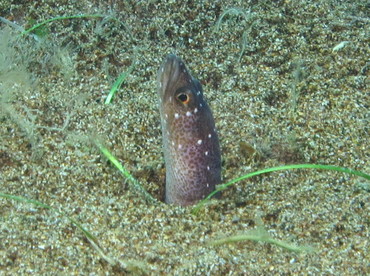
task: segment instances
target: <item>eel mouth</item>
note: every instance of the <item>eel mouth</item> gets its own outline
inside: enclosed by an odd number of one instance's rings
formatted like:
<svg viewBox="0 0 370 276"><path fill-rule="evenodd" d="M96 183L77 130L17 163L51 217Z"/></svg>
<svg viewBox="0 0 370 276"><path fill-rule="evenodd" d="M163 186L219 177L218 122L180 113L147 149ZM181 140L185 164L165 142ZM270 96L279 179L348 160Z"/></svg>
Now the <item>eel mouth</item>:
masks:
<svg viewBox="0 0 370 276"><path fill-rule="evenodd" d="M160 68L158 72L158 78L157 76L158 84L158 93L162 100L165 96L166 92L170 90L168 88L174 87L179 80L180 78L181 80L180 75L184 72L182 68L180 67L184 67L182 60L175 55L173 54L169 54Z"/></svg>

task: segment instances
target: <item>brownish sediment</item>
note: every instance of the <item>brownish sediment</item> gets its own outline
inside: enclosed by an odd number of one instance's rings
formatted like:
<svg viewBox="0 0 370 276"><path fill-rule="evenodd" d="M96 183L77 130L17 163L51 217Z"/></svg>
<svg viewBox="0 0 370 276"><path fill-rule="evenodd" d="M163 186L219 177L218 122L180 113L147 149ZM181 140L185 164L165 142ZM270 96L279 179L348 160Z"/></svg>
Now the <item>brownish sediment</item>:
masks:
<svg viewBox="0 0 370 276"><path fill-rule="evenodd" d="M140 262L149 275L302 275L311 274L364 275L369 273L369 181L335 172L308 170L283 171L260 176L237 184L225 191L220 199L203 208L197 217L191 214L191 209L147 202L131 189L120 174L89 141L89 137L99 137L113 153L153 196L161 200L165 175L156 87L156 72L167 53L175 53L182 57L202 84L208 104L212 109L220 139L223 164L222 173L224 181L258 169L293 163L318 163L342 166L370 173L369 108L369 22L367 0L340 4L336 1L140 1L83 1L73 4L57 1L0 1L0 15L24 28L52 17L79 14L103 14L121 20L89 19L60 20L49 24L39 32L40 42L29 36L19 38L4 23L0 23L0 104L0 192L39 200L77 220L96 237L105 254L120 263L112 265L97 252L78 229L65 218L51 211L28 204L0 198L0 274L101 274L138 273L125 262ZM296 254L270 244L249 241L212 247L207 242L246 232L257 227L259 218L270 235L275 239L316 248L314 253ZM116 78L131 65L135 55L137 64L109 106L104 104L104 100ZM232 7L241 9L248 15L226 14L217 31L213 28L223 12Z"/></svg>

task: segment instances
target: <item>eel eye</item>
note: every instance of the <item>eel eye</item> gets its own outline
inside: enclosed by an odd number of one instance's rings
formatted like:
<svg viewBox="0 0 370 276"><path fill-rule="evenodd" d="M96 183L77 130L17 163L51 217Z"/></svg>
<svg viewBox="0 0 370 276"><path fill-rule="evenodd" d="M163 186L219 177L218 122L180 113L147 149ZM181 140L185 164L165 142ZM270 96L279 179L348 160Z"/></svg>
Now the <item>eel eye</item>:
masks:
<svg viewBox="0 0 370 276"><path fill-rule="evenodd" d="M183 93L181 93L176 97L184 104L188 104L190 100L190 98L187 94Z"/></svg>

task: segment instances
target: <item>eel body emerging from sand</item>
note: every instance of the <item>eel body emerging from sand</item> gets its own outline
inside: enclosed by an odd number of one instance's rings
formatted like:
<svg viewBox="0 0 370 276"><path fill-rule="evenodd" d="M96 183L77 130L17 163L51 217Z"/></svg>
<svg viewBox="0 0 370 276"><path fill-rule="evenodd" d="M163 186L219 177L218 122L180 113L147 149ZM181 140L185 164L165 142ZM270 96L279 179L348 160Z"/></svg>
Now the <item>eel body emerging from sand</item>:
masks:
<svg viewBox="0 0 370 276"><path fill-rule="evenodd" d="M165 60L158 73L158 85L159 105L161 117L163 145L166 169L166 178L165 199L166 203L180 205L184 206L193 204L202 199L215 189L215 185L221 184L221 157L218 136L216 131L213 117L210 109L203 97L203 93L201 85L198 80L192 77L181 59L176 56L171 54Z"/></svg>

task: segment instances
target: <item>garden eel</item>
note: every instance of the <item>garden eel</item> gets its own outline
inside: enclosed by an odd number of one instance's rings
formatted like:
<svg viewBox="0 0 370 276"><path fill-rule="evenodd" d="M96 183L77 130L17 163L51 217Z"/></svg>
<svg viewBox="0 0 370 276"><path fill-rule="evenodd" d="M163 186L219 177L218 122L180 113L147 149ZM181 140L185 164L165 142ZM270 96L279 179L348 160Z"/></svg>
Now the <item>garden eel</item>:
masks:
<svg viewBox="0 0 370 276"><path fill-rule="evenodd" d="M216 185L221 183L221 158L219 142L212 113L208 105L204 99L202 88L200 82L191 75L182 60L175 55L168 55L158 72L158 86L159 106L161 118L163 144L166 172L165 203L184 206L191 205L202 199L214 190Z"/></svg>

